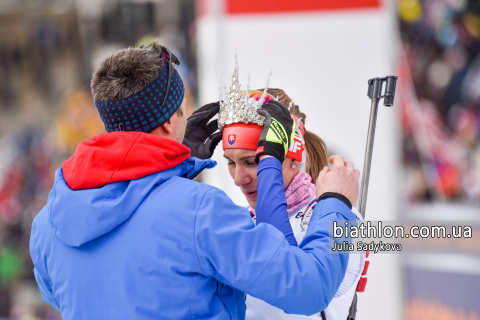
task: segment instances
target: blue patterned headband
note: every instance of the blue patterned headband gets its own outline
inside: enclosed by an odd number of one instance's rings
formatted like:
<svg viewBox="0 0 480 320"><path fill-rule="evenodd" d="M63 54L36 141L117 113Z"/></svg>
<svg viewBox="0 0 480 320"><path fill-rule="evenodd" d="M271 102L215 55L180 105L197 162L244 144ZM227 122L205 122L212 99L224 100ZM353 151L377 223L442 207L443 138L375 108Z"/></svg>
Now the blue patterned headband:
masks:
<svg viewBox="0 0 480 320"><path fill-rule="evenodd" d="M183 101L185 91L183 82L178 73L170 62L167 68L162 68L157 78L146 86L142 90L123 99L112 101L99 102L95 101L95 105L105 126L106 132L123 131L133 131L150 132L165 123L177 110L181 105ZM172 62L178 61L171 53L170 55ZM170 83L167 81L171 78Z"/></svg>

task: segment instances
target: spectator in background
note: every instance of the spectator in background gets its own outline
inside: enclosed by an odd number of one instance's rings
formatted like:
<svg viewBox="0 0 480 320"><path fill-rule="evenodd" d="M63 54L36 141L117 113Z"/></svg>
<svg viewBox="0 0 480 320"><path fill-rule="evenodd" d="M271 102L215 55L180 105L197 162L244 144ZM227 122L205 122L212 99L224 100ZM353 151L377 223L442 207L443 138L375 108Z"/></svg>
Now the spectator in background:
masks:
<svg viewBox="0 0 480 320"><path fill-rule="evenodd" d="M401 81L410 81L413 89L412 95L419 99L413 107L411 101L402 104L403 118L408 121L402 121L404 137L404 162L406 166L406 179L409 186L407 190L412 201L448 200L479 205L480 193L480 109L480 21L480 5L477 1L407 0L398 0L399 25L409 71L402 73ZM426 141L431 146L425 147Z"/></svg>

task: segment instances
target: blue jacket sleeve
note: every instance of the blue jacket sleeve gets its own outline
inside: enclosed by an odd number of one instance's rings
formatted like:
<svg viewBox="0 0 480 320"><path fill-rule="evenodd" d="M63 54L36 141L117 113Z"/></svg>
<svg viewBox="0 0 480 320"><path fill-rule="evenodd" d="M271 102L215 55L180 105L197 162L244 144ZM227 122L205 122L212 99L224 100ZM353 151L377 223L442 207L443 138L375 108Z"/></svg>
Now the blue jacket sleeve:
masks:
<svg viewBox="0 0 480 320"><path fill-rule="evenodd" d="M300 248L290 246L282 233L270 224L263 223L255 227L246 209L235 205L221 190L213 188L205 193L196 216L194 241L199 265L199 272L207 276L211 276L224 283L256 297L289 313L310 315L324 310L334 296L344 276L348 261L348 254L329 254L329 220L354 220L353 214L347 206L339 200L331 198L319 202L314 210L306 236Z"/></svg>
<svg viewBox="0 0 480 320"><path fill-rule="evenodd" d="M47 271L46 256L42 254L37 245L38 243L38 239L36 231L36 222L38 215L33 224L32 228L30 240L30 253L34 266L34 275L39 287L40 292L43 300L54 308L60 311L60 306L53 294L52 287L52 282Z"/></svg>
<svg viewBox="0 0 480 320"><path fill-rule="evenodd" d="M255 207L256 215L256 222L258 226L262 223L267 223L274 226L283 233L288 242L292 246L297 246L297 242L294 236L292 228L288 217L287 202L285 195L285 188L283 176L283 170L282 165L278 159L272 157L261 160L259 164L257 174L258 178L257 193L257 202Z"/></svg>

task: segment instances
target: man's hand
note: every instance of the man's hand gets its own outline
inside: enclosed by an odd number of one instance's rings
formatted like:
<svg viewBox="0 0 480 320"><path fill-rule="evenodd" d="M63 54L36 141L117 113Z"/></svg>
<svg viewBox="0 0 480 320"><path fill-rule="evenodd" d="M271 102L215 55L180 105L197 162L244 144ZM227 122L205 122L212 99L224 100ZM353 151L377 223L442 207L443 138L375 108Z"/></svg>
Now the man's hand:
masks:
<svg viewBox="0 0 480 320"><path fill-rule="evenodd" d="M358 170L354 169L351 161L344 161L343 157L339 155L329 157L329 162L333 164L332 168L324 167L320 173L316 181L316 194L317 198L327 192L332 192L341 194L347 198L353 206L359 195L359 178L360 174Z"/></svg>
<svg viewBox="0 0 480 320"><path fill-rule="evenodd" d="M187 125L183 144L191 149L191 156L203 159L210 158L213 154L215 148L222 139L222 132L216 132L218 129L217 119L209 123L210 119L214 117L218 112L220 107L219 102L208 104L195 111L187 120Z"/></svg>

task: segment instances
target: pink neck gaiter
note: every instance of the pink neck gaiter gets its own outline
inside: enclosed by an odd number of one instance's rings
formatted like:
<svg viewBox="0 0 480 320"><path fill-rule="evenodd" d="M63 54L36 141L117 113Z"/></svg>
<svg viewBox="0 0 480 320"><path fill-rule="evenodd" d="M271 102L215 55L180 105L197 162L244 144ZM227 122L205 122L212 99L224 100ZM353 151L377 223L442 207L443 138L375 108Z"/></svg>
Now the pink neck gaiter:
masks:
<svg viewBox="0 0 480 320"><path fill-rule="evenodd" d="M300 171L294 178L286 190L285 194L287 201L287 211L290 217L296 210L309 203L314 197L316 192L316 188L312 181L311 176L305 172ZM248 208L253 219L256 220L256 215L255 210L249 206Z"/></svg>
<svg viewBox="0 0 480 320"><path fill-rule="evenodd" d="M316 192L316 188L312 181L311 176L305 172L300 171L294 178L286 190L285 194L287 201L287 210L289 214L293 213L298 209L307 204L314 198Z"/></svg>

